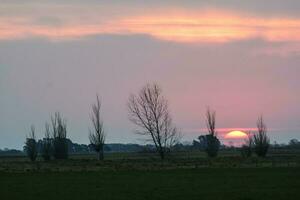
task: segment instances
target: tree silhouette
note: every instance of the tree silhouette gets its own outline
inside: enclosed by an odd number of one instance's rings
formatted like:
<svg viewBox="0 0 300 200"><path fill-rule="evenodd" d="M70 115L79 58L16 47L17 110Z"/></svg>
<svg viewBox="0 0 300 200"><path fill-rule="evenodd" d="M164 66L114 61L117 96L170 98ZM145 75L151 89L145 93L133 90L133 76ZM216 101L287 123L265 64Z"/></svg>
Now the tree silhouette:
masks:
<svg viewBox="0 0 300 200"><path fill-rule="evenodd" d="M95 151L97 152L98 156L98 160L103 160L104 158L104 148L105 138L105 134L103 126L103 122L100 115L101 113L101 103L97 94L97 99L95 104L92 105L92 113L91 118L93 126L93 130L89 130L90 134L89 135L89 139L92 146Z"/></svg>
<svg viewBox="0 0 300 200"><path fill-rule="evenodd" d="M257 121L257 133L254 134L253 139L255 153L260 157L265 157L268 151L270 144L270 140L268 136L267 135L267 129L266 124L265 124L262 116L260 116Z"/></svg>
<svg viewBox="0 0 300 200"><path fill-rule="evenodd" d="M209 157L215 157L219 154L218 153L220 146L220 142L218 138L217 139L216 122L216 113L215 111L211 111L210 108L207 108L206 115L206 124L208 132L208 134L206 135L201 137L200 135L199 140L206 143L206 147L205 150L206 152Z"/></svg>
<svg viewBox="0 0 300 200"><path fill-rule="evenodd" d="M52 132L53 142L53 156L57 159L67 159L68 157L68 152L67 135L67 131L66 120L62 118L60 113L58 112L56 112L54 116L51 117Z"/></svg>
<svg viewBox="0 0 300 200"><path fill-rule="evenodd" d="M160 87L156 84L148 84L143 87L137 95L130 95L128 103L129 117L130 121L142 129L136 132L141 135L147 136L154 144L158 153L159 153L161 159L164 159L167 151L171 149L172 146L178 142L180 138L180 134L175 126L173 125L168 106L168 102L162 95L162 91Z"/></svg>
<svg viewBox="0 0 300 200"><path fill-rule="evenodd" d="M37 144L35 134L35 128L32 124L31 129L29 136L26 139L25 146L25 150L29 159L33 162L36 160L38 153L37 148Z"/></svg>
<svg viewBox="0 0 300 200"><path fill-rule="evenodd" d="M49 161L51 159L52 149L52 141L50 131L50 127L48 123L46 123L45 126L45 135L42 141L41 150L42 156L45 161Z"/></svg>

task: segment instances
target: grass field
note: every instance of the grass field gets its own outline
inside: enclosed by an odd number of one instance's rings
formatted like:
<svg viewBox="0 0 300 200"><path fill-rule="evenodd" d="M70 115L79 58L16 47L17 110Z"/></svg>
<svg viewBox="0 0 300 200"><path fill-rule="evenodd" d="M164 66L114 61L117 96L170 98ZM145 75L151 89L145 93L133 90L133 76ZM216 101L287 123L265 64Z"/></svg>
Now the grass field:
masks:
<svg viewBox="0 0 300 200"><path fill-rule="evenodd" d="M47 199L136 199L215 199L268 200L277 200L300 199L300 154L296 151L282 151L270 152L267 158L260 158L254 157L247 159L240 157L237 151L223 151L218 158L209 159L201 152L180 152L169 156L165 161L161 161L155 154L127 153L115 153L107 154L104 161L97 161L94 155L73 155L67 160L53 160L49 162L45 162L40 159L32 164L26 157L18 156L0 157L0 199L7 200L20 199L24 200Z"/></svg>
<svg viewBox="0 0 300 200"><path fill-rule="evenodd" d="M137 171L130 170L122 171L82 172L58 172L0 173L0 195L2 200L21 199L26 199L30 200L41 199L114 199L187 199L233 199L254 200L258 199L269 200L277 200L300 199L299 186L300 188L300 168L295 168L206 168L202 169L196 169Z"/></svg>
<svg viewBox="0 0 300 200"><path fill-rule="evenodd" d="M292 150L294 151L280 151L270 152L267 158L259 158L254 156L247 159L241 157L238 151L221 151L219 157L212 159L208 159L204 153L199 151L191 152L177 152L168 156L166 160L162 162L156 154L134 153L109 153L105 155L105 160L100 162L96 160L96 155L91 154L87 155L71 155L68 160L53 160L49 162L45 162L40 158L34 163L30 162L25 156L20 156L16 157L14 156L0 157L0 172L31 172L35 171L42 172L48 172L77 171L81 172L86 171L121 170L152 170L175 169L188 169L213 167L214 168L249 168L272 167L300 167L300 152Z"/></svg>

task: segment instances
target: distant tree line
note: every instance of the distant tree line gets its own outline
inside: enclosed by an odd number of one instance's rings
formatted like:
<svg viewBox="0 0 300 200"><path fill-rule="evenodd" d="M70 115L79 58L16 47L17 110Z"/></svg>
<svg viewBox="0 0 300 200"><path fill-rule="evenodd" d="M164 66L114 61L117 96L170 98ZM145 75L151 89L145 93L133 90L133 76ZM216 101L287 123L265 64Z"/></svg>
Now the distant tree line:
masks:
<svg viewBox="0 0 300 200"><path fill-rule="evenodd" d="M104 152L108 153L113 152L137 152L146 153L150 152L151 153L155 152L155 146L150 144L143 145L139 144L132 144L114 143L104 144ZM68 150L69 155L78 154L90 154L94 153L91 145L74 143L68 138ZM190 151L199 150L203 151L203 146L199 144L199 140L194 140L190 143L179 143L173 146L173 151ZM300 149L300 141L296 139L291 139L288 143L284 143L280 144L276 143L270 144L270 149ZM11 149L5 148L0 150L0 156L16 156L20 155L20 156L24 155L25 150ZM38 155L42 154L40 146L43 139L39 139L37 142ZM232 147L221 144L220 146L220 150L232 149ZM233 147L239 149L243 147Z"/></svg>
<svg viewBox="0 0 300 200"><path fill-rule="evenodd" d="M151 152L152 150L156 148L154 146L149 144L147 145L131 144L111 143L109 144L105 144L103 148L103 151L108 153L111 152L141 152L145 151ZM94 148L92 144L80 144L72 142L70 139L67 139L68 149L68 153L69 155L82 154L92 154L95 152ZM43 155L43 147L42 147L44 138L37 141L37 150L39 155ZM19 151L15 150L18 152L22 152L23 151ZM25 147L24 150L25 152Z"/></svg>
<svg viewBox="0 0 300 200"><path fill-rule="evenodd" d="M143 145L137 144L130 144L114 143L109 144L104 144L104 152L108 153L115 152L122 152L151 153L155 153L155 146L150 144ZM84 154L93 154L94 152L91 145L74 143L68 138L68 151L69 155ZM202 146L199 144L199 140L194 140L190 143L179 143L173 146L172 151L176 152L184 151L183 152L199 150L204 151ZM300 141L296 139L291 139L288 143L284 143L280 144L276 143L270 144L270 149L288 149L295 150L300 149ZM11 149L5 148L0 150L0 156L23 156L25 151L24 150ZM243 147L233 147L222 144L220 146L220 150L229 150L233 148L237 149L241 149ZM40 146L43 139L37 140L37 145L38 155L42 155Z"/></svg>

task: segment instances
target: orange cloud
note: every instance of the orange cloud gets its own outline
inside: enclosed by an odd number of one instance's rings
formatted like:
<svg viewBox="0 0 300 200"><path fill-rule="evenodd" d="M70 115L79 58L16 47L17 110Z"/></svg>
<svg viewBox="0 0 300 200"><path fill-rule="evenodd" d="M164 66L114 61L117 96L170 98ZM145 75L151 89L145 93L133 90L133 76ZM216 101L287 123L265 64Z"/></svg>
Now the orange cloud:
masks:
<svg viewBox="0 0 300 200"><path fill-rule="evenodd" d="M34 16L24 21L0 19L0 39L10 39L32 37L45 37L53 40L60 39L74 39L91 35L106 34L145 34L163 40L178 42L226 42L256 38L261 38L265 40L274 42L289 41L300 41L300 19L286 18L269 18L246 16L237 13L220 11L208 11L196 13L191 13L180 11L170 12L166 11L162 14L150 14L127 17L121 17L110 21L106 19L106 23L97 23L97 19L93 19L93 22L89 22L83 23L75 20L67 21L60 26L56 26L38 25L34 23Z"/></svg>

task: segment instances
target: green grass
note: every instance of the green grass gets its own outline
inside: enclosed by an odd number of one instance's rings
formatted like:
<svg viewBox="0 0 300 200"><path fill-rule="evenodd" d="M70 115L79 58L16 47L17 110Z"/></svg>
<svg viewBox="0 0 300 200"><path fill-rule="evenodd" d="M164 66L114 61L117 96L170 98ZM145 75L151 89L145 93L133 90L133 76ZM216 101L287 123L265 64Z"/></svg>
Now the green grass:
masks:
<svg viewBox="0 0 300 200"><path fill-rule="evenodd" d="M168 155L165 161L161 161L157 154L141 153L109 153L105 154L105 160L101 162L96 160L96 155L92 154L82 155L70 155L69 160L52 160L49 162L44 162L40 156L35 163L30 162L28 158L24 156L12 156L0 157L0 171L9 172L25 172L36 171L43 172L80 171L78 172L87 171L120 170L151 170L174 169L180 169L203 168L211 167L216 168L250 168L273 167L300 167L300 156L299 151L291 150L284 150L270 151L267 158L259 158L255 156L246 159L241 157L238 151L234 150L222 150L217 158L211 159L207 158L204 152L196 151L176 152Z"/></svg>
<svg viewBox="0 0 300 200"><path fill-rule="evenodd" d="M6 200L19 199L27 200L44 199L62 199L66 200L85 199L134 199L138 200L147 199L198 199L212 199L216 200L221 199L234 199L252 200L261 199L265 200L290 199L300 199L299 187L300 185L300 168L216 168L188 169L139 171L131 170L88 172L40 172L18 173L0 173L0 199Z"/></svg>
<svg viewBox="0 0 300 200"><path fill-rule="evenodd" d="M112 153L106 154L105 160L100 162L95 159L95 155L71 155L68 160L53 160L45 163L40 157L37 162L33 163L23 156L13 157L15 156L0 157L0 199L6 200L19 199L25 200L46 199L73 199L135 199L139 200L146 199L212 199L253 200L300 199L300 159L299 152L293 151L278 151L270 152L267 158L258 158L254 156L247 159L241 157L237 151L221 151L218 158L208 159L203 152L194 151L190 152L179 152L169 155L165 161L161 161L156 154L130 153Z"/></svg>

